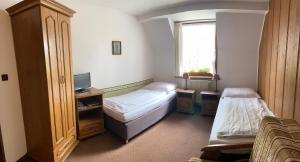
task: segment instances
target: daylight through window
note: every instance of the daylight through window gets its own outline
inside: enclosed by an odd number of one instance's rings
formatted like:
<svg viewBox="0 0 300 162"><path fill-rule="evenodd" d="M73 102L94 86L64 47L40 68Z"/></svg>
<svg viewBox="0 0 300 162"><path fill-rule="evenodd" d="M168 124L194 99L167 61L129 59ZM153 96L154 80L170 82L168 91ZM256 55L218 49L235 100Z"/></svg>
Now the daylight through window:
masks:
<svg viewBox="0 0 300 162"><path fill-rule="evenodd" d="M216 27L215 22L200 22L196 23L189 23L180 25L181 30L179 28L180 36L181 40L179 41L181 49L181 54L180 60L180 73L189 72L202 72L215 73L216 49L215 45L216 33Z"/></svg>

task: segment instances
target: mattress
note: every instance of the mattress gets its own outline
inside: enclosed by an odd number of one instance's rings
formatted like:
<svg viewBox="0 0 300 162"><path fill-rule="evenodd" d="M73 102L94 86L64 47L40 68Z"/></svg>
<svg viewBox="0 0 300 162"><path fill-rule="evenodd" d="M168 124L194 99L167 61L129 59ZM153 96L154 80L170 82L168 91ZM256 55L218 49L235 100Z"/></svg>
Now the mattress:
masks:
<svg viewBox="0 0 300 162"><path fill-rule="evenodd" d="M237 115L229 117L225 115L227 110L225 109L229 107L226 105L228 102L224 100L229 100L229 98L223 98L225 99L221 99L219 104L218 108L212 129L209 141L209 144L230 144L247 143L254 142L255 138L254 136L244 137L229 137L231 138L218 137L218 132L223 125L224 118L237 118L234 120L240 120L238 119L239 117L242 121L243 116L241 115ZM257 99L260 101L261 105L269 114L269 116L273 116L273 113L270 111L269 110L264 101L260 99Z"/></svg>
<svg viewBox="0 0 300 162"><path fill-rule="evenodd" d="M162 104L175 98L176 94L175 90L168 92L156 90L141 89L124 95L113 97L108 98L104 98L103 103L104 103L104 107L103 109L106 114L115 119L121 122L125 123L131 121L140 117L150 111L160 107Z"/></svg>

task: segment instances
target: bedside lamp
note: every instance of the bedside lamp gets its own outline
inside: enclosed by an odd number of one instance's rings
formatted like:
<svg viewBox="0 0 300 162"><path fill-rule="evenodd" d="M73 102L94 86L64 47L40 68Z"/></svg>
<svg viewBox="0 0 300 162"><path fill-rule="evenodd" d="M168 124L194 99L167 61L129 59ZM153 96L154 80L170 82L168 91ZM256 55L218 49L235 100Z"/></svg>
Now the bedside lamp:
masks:
<svg viewBox="0 0 300 162"><path fill-rule="evenodd" d="M187 81L189 77L188 73L184 73L183 76L183 77L185 80L185 86L184 90L187 90Z"/></svg>
<svg viewBox="0 0 300 162"><path fill-rule="evenodd" d="M218 74L214 74L212 78L212 80L215 80L216 82L216 87L215 92L218 92L218 89L217 84L218 80L221 80L220 76Z"/></svg>

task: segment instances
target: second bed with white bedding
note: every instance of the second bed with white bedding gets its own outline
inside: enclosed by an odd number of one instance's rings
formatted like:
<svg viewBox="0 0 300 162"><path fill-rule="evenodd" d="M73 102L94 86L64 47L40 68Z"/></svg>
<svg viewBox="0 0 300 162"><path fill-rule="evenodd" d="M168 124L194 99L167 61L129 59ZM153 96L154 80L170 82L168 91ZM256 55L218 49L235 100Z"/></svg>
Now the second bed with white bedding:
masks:
<svg viewBox="0 0 300 162"><path fill-rule="evenodd" d="M133 120L136 119L146 113L157 108L163 103L167 101L175 98L176 94L175 90L166 91L158 89L142 88L142 89L123 95L114 97L106 98L104 100L104 112L113 118L121 122L125 123Z"/></svg>
<svg viewBox="0 0 300 162"><path fill-rule="evenodd" d="M256 98L235 98L225 97L220 100L217 113L215 119L211 133L209 144L227 144L246 143L253 142L260 122L264 116L273 116L273 114L267 107L263 100Z"/></svg>

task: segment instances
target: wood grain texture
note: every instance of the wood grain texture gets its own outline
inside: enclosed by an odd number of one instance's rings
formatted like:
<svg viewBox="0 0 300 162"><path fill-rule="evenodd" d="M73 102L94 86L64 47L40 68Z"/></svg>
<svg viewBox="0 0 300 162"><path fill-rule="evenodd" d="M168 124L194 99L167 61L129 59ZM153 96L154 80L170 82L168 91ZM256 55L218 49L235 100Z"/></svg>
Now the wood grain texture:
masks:
<svg viewBox="0 0 300 162"><path fill-rule="evenodd" d="M103 98L103 92L95 88L89 88L87 92L81 93L77 93L75 94L76 102L77 117L76 121L77 125L77 132L79 140L83 139L102 133L105 131L104 125ZM85 104L80 106L80 104L78 103ZM91 103L93 104L89 104L89 102Z"/></svg>
<svg viewBox="0 0 300 162"><path fill-rule="evenodd" d="M275 102L276 84L277 64L278 50L279 32L280 17L281 7L281 1L279 0L274 0L274 8L273 13L274 17L273 22L273 35L271 43L272 45L272 52L270 70L270 85L269 102L269 106L275 113Z"/></svg>
<svg viewBox="0 0 300 162"><path fill-rule="evenodd" d="M53 1L45 0L29 0L23 1L7 10L11 16L16 56L21 96L26 137L28 156L35 160L45 162L60 161L64 161L77 144L74 95L73 76L71 60L70 25L70 16L66 16L70 11L68 10L64 12L54 9L58 7L63 10L64 7Z"/></svg>
<svg viewBox="0 0 300 162"><path fill-rule="evenodd" d="M268 24L269 18L268 14L267 14L264 25L263 29L262 40L261 40L262 42L260 46L260 54L259 59L260 57L259 64L259 77L260 75L259 82L259 88L258 90L263 98L265 98L265 82L266 64L266 47L267 35Z"/></svg>
<svg viewBox="0 0 300 162"><path fill-rule="evenodd" d="M59 51L59 41L57 36L58 30L57 13L49 9L42 7L41 9L41 13L43 29L43 35L46 40L45 52L47 77L49 83L48 88L49 97L50 113L54 115L51 116L52 135L53 145L59 145L64 139L65 141L66 136L64 132L63 118L64 114L62 106L63 106L62 95L62 89L60 85L60 78L61 74L59 69L61 69L59 59L60 56Z"/></svg>
<svg viewBox="0 0 300 162"><path fill-rule="evenodd" d="M297 87L296 91L295 102L294 119L299 123L300 123L300 62L299 64L300 59L298 59L298 67L297 82L296 87ZM299 56L297 57L300 57L300 53Z"/></svg>
<svg viewBox="0 0 300 162"><path fill-rule="evenodd" d="M270 1L270 6L268 22L267 35L266 48L266 58L265 67L266 65L265 79L266 81L264 89L265 89L265 100L267 104L270 104L269 100L270 92L270 81L271 65L272 51L273 35L273 31L274 13L274 1ZM274 108L270 107L271 110L274 110L272 109Z"/></svg>
<svg viewBox="0 0 300 162"><path fill-rule="evenodd" d="M47 6L48 8L52 10L68 16L71 17L72 17L75 12L71 9L59 3L54 0L23 0L17 4L7 9L6 9L10 15L11 16L15 16L13 15L18 14L23 11L29 9L33 7L40 6Z"/></svg>
<svg viewBox="0 0 300 162"><path fill-rule="evenodd" d="M26 136L26 141L28 154L32 157L44 157L35 159L42 161L53 160L51 157L51 151L48 146L52 146L51 127L49 123L50 119L49 112L49 103L47 91L48 91L47 84L47 79L45 76L46 71L45 66L44 55L42 30L39 16L35 16L40 14L40 7L35 7L18 14L11 17L14 41L15 51L18 73L23 113L23 117Z"/></svg>
<svg viewBox="0 0 300 162"><path fill-rule="evenodd" d="M298 0L293 0L291 1L290 14L290 21L288 35L287 53L286 58L285 78L284 89L283 110L283 117L286 118L293 118L294 116L294 108L296 83L297 71L298 53L299 49L299 45L300 19L300 11L299 13L300 5L300 1Z"/></svg>
<svg viewBox="0 0 300 162"><path fill-rule="evenodd" d="M64 110L66 115L65 116L66 121L65 124L65 130L68 138L72 138L76 139L76 119L75 104L74 85L73 80L74 80L73 76L73 72L71 44L71 22L69 17L62 14L58 14L58 26L59 32L58 36L60 44L60 50L62 73L61 75L64 76L63 81L64 101Z"/></svg>
<svg viewBox="0 0 300 162"><path fill-rule="evenodd" d="M281 12L280 17L279 36L278 51L277 68L276 83L275 102L275 114L280 117L282 116L283 99L284 85L285 70L286 60L287 41L289 18L289 14L290 0L284 1L281 0Z"/></svg>
<svg viewBox="0 0 300 162"><path fill-rule="evenodd" d="M259 91L271 110L273 111L276 116L286 118L292 118L300 121L300 88L299 81L300 83L299 51L300 23L300 1L296 0L270 0L270 10L266 17L261 43L259 67Z"/></svg>
<svg viewBox="0 0 300 162"><path fill-rule="evenodd" d="M251 149L253 148L253 144L255 143L240 143L238 144L214 144L208 145L202 148L201 151L222 151L227 150L242 149L248 148Z"/></svg>

